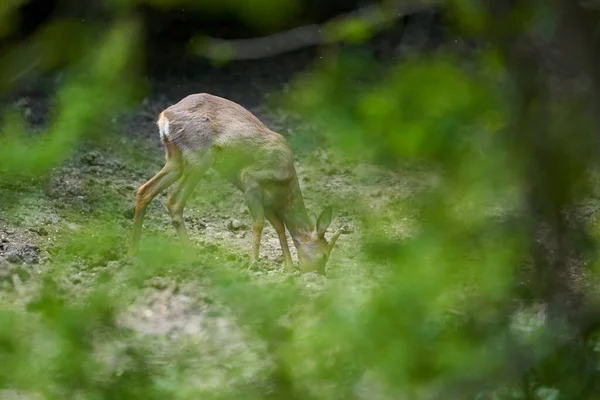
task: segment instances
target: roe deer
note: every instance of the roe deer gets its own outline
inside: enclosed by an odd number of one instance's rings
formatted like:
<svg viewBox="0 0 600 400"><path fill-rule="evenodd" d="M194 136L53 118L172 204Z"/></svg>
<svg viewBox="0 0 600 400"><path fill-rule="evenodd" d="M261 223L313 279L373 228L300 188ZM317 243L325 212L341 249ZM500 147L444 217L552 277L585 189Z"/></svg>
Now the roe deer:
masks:
<svg viewBox="0 0 600 400"><path fill-rule="evenodd" d="M183 245L188 248L189 240L182 216L185 204L203 174L211 167L231 180L243 193L252 218L252 247L250 257L252 264L258 260L261 235L266 217L277 232L282 250L286 270L293 271L293 264L287 242L285 228L287 227L298 253L299 266L302 272L317 271L322 274L332 249L340 234L339 230L333 234L328 243L324 235L332 220L332 207L325 208L318 218L307 214L293 162L293 154L285 138L281 135L268 129L257 117L240 105L224 98L204 93L189 95L160 113L158 123L161 139L166 151L166 163L160 172L139 188L137 193L130 255L135 254L139 243L146 208L155 196L173 184L175 188L165 203L175 229Z"/></svg>

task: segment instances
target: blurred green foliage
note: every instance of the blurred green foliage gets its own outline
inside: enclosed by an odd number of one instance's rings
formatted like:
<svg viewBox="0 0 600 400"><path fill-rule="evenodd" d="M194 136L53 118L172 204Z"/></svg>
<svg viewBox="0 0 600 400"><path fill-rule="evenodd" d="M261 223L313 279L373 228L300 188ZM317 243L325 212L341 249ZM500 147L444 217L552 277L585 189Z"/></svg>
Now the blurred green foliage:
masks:
<svg viewBox="0 0 600 400"><path fill-rule="evenodd" d="M545 118L525 127L544 127L542 142L530 142L520 119L530 115L507 71L512 68L501 42L464 60L448 51L385 65L353 52L331 53L293 81L289 92L278 97L289 112L314 125L335 158L345 165L375 164L401 176L407 166L423 166L433 183L424 190L393 198L377 211L363 205L370 200L343 198L343 194L328 193L327 202L345 203L361 223L360 256L352 267L335 266L338 271L318 294L306 291L305 282L294 276L272 281L256 280L246 273L243 262L228 246L200 243L194 254L181 255L176 241L158 231L147 232L138 260L123 259L130 226L119 222L123 204L133 199L129 193L110 193L102 181L84 189L95 211L86 214L68 209L78 226L59 230L48 247L50 259L30 293L11 292L0 297L0 389L13 389L46 399L140 399L144 398L219 399L440 399L594 399L599 395L597 332L570 340L571 327L557 329L538 308L546 309L548 297L522 295L542 280L565 271L546 270L528 277L527 267L537 262L534 249L542 239L532 233L533 208L528 201L533 190L546 197L550 214L573 200L593 200L591 133L595 121L569 101L557 102L539 98L532 104L550 103ZM0 78L5 92L19 84L29 63L39 61L42 71L66 64L45 130L32 135L20 113L5 109L0 136L0 188L8 220L20 212L31 193L21 189L32 181L45 182L87 139L113 135L112 120L130 109L143 92L138 80L143 40L133 1L109 1L116 11L115 21L107 28L54 19L37 34L0 55ZM117 323L118 315L152 279L164 278L191 285L206 304L223 304L240 327L243 345L231 351L213 348L208 341L186 342L178 350L173 342L149 339ZM205 2L146 0L150 4L166 8L189 7L196 12L233 12L255 24L274 27L300 6L294 1L235 1ZM481 1L449 2L466 29L485 33L493 23ZM361 21L352 20L331 30L331 40L361 43L373 33ZM0 37L9 31L18 0L0 5ZM415 230L404 238L394 232L407 216L417 221ZM576 282L597 280L595 269L575 270ZM144 157L121 149L120 157L137 166ZM546 186L531 183L530 167L539 173ZM545 250L554 258L567 257L551 247ZM584 237L588 225L573 228ZM216 359L197 366L195 358ZM72 276L84 276L74 284Z"/></svg>
<svg viewBox="0 0 600 400"><path fill-rule="evenodd" d="M234 15L258 28L267 30L284 26L288 22L290 17L293 17L299 8L298 0L282 0L275 3L268 0L255 0L251 1L237 0L211 1L179 0L109 0L108 3L113 7L119 9L127 9L140 4L145 4L167 10L174 9L186 10L197 13L208 13L212 15L218 15L223 14Z"/></svg>
<svg viewBox="0 0 600 400"><path fill-rule="evenodd" d="M64 160L82 136L99 134L128 104L135 85L122 85L122 81L133 79L131 65L139 39L134 25L130 22L120 22L107 32L99 45L94 45L88 49L88 55L72 67L69 76L56 97L56 105L55 116L46 133L35 143L23 133L23 122L13 115L5 120L0 151L0 171L4 176L30 175L34 176L46 173L58 163ZM70 32L59 22L58 30L65 36ZM60 46L57 41L51 48Z"/></svg>

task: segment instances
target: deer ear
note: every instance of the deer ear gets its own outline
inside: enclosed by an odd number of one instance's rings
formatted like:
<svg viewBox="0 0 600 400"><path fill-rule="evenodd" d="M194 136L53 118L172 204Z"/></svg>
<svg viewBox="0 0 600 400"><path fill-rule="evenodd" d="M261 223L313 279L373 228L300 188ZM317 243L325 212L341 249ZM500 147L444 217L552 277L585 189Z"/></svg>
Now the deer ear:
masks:
<svg viewBox="0 0 600 400"><path fill-rule="evenodd" d="M332 219L332 208L333 207L329 206L323 210L318 219L316 224L317 232L320 236L323 236L331 223Z"/></svg>
<svg viewBox="0 0 600 400"><path fill-rule="evenodd" d="M308 217L309 217L309 221L311 229L315 229L317 223L317 219L315 214L314 213L310 213Z"/></svg>

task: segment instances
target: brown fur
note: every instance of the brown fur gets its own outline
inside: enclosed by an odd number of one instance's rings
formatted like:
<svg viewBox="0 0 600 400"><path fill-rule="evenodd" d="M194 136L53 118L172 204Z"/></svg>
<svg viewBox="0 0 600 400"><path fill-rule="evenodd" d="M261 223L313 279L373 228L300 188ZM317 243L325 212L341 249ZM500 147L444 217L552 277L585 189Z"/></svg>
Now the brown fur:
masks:
<svg viewBox="0 0 600 400"><path fill-rule="evenodd" d="M238 104L223 98L208 94L192 94L164 110L159 117L161 136L166 152L166 165L159 173L139 189L134 220L133 240L130 252L135 253L140 239L142 222L147 206L157 194L171 185L177 184L166 202L175 229L185 246L189 243L182 216L184 206L203 173L211 167L228 177L244 194L253 219L251 261L257 261L264 219L268 219L278 233L287 270L293 269L285 231L286 226L299 253L300 268L305 271L316 269L322 272L339 232L334 234L329 244L323 236L331 220L331 208L325 209L316 225L309 217L306 211L293 162L293 155L288 143L283 136L268 129L258 118Z"/></svg>

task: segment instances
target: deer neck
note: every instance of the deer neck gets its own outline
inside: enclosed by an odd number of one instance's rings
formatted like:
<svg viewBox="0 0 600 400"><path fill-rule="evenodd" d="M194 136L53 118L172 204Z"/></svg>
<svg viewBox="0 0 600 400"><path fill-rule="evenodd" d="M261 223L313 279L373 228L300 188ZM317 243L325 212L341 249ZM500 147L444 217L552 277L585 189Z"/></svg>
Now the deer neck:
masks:
<svg viewBox="0 0 600 400"><path fill-rule="evenodd" d="M308 214L304 204L303 197L296 179L293 185L292 192L292 198L289 207L283 212L283 220L293 240L294 245L297 247L299 242L304 242L310 235L312 228Z"/></svg>

